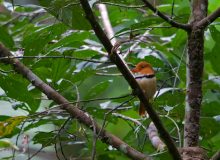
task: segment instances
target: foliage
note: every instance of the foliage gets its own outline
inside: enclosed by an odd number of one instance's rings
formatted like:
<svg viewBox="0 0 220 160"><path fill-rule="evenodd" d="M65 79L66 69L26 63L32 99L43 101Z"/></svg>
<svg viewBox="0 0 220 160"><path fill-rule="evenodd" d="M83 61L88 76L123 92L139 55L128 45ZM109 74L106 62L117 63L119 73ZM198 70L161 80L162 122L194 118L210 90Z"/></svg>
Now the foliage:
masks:
<svg viewBox="0 0 220 160"><path fill-rule="evenodd" d="M15 16L7 13L0 14L0 41L16 55L35 56L31 58L24 57L19 59L44 81L54 88L66 98L91 115L101 125L106 112L129 99L131 97L116 98L132 92L124 78L118 74L116 67L109 62L103 47L92 31L77 0L39 0L38 6L22 6L14 4L14 10ZM129 50L130 46L135 42L147 31L147 35L127 57L125 60L132 68L137 62L145 60L150 62L155 67L160 93L154 103L155 109L161 116L164 124L173 137L177 138L177 144L179 143L177 126L180 128L180 134L182 134L183 127L186 86L186 48L187 38L185 32L171 27L148 9L144 8L139 10L131 6L143 4L132 0L120 1L109 0L104 2L121 5L108 5L109 15L117 39L128 39L133 36L130 42L122 45L122 54ZM74 120L68 121L64 127L63 125L69 116L58 109L54 103L49 100L26 80L15 72L10 67L0 63L0 96L1 102L8 102L15 112L21 111L25 114L15 116L7 115L0 115L0 145L3 149L14 145L5 142L4 139L19 135L20 133L27 132L42 126L53 125L52 130L33 133L33 144L40 144L44 147L50 146L62 141L64 146L78 147L78 152L71 156L87 157L91 155L93 136L93 132ZM220 125L219 120L220 91L219 70L218 64L220 60L218 52L219 37L220 32L219 21L215 21L205 32L205 66L203 84L203 101L201 123L201 146L208 149L208 154L212 155L219 147L219 129ZM112 115L108 115L106 129L116 135L135 148L147 154L152 154L156 152L147 139L144 143L145 132L141 127ZM186 23L190 14L189 1L175 0L174 10L172 14L172 0L158 2L157 8L168 15L172 15L175 20ZM97 159L126 159L122 154L116 151L112 147L97 141ZM130 100L121 110L115 111L129 117L139 118L137 113L138 99ZM155 156L160 160L169 158L169 154L165 152ZM210 2L209 12L215 11L216 0ZM150 119L140 120L145 126L150 124ZM91 4L98 18L99 14L96 8L95 3ZM62 137L57 137L57 133L61 133ZM27 120L24 126L20 123Z"/></svg>

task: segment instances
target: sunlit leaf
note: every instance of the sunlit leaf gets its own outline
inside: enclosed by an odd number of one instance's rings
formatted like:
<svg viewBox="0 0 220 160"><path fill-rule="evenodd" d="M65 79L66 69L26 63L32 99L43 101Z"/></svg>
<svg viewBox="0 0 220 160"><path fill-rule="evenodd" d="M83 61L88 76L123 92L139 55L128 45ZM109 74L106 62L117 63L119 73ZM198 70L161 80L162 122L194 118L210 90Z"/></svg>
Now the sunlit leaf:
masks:
<svg viewBox="0 0 220 160"><path fill-rule="evenodd" d="M22 121L26 119L26 117L24 116L16 116L18 117L13 117L9 118L4 121L1 121L0 124L0 137L3 137L8 135L12 133L15 129Z"/></svg>

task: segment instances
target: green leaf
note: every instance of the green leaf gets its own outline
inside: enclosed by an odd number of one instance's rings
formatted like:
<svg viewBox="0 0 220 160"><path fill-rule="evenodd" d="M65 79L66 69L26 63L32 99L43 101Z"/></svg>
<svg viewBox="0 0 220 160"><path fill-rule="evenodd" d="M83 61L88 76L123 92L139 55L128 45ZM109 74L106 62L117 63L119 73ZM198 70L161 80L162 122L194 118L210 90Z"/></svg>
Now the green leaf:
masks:
<svg viewBox="0 0 220 160"><path fill-rule="evenodd" d="M109 86L111 82L112 81L106 81L99 83L96 85L90 88L87 93L85 97L85 99L88 99L93 98L99 95L105 91Z"/></svg>
<svg viewBox="0 0 220 160"><path fill-rule="evenodd" d="M88 59L97 55L98 55L96 51L90 50L78 50L80 51L76 51L73 53L74 57L79 58L85 58L86 59L87 58Z"/></svg>
<svg viewBox="0 0 220 160"><path fill-rule="evenodd" d="M53 115L51 118L47 119L42 119L39 121L37 121L28 125L24 128L24 131L27 131L31 129L36 128L43 125L50 124L51 124L52 121L53 123L54 124L60 122L61 124L61 121L63 125L63 120L59 119L54 119Z"/></svg>
<svg viewBox="0 0 220 160"><path fill-rule="evenodd" d="M171 43L172 43L172 45L174 49L178 49L180 45L181 46L185 46L187 38L187 33L182 30L177 30L176 34L174 38Z"/></svg>
<svg viewBox="0 0 220 160"><path fill-rule="evenodd" d="M219 67L220 58L219 49L219 45L216 43L210 54L209 57L209 59L211 63L213 70L218 74L220 74L220 71L218 65ZM218 34L219 35L220 37L220 34ZM220 42L219 40L218 42Z"/></svg>
<svg viewBox="0 0 220 160"><path fill-rule="evenodd" d="M85 30L90 30L91 28L91 26L87 19L86 20L85 14L81 7L79 6L74 5L71 9L72 9L72 26L74 29Z"/></svg>
<svg viewBox="0 0 220 160"><path fill-rule="evenodd" d="M218 42L220 42L220 36L219 38L220 32L215 26L210 26L209 29L212 37L215 42L216 40L216 44Z"/></svg>
<svg viewBox="0 0 220 160"><path fill-rule="evenodd" d="M202 116L212 118L212 117L220 115L220 110L219 108L220 102L215 102L217 101L208 103L207 102L203 104L202 109Z"/></svg>
<svg viewBox="0 0 220 160"><path fill-rule="evenodd" d="M56 140L55 139L57 134L52 132L38 132L33 138L33 140L32 138L34 144L40 144L44 147L50 146L56 143Z"/></svg>
<svg viewBox="0 0 220 160"><path fill-rule="evenodd" d="M34 33L32 32L25 36L22 44L25 49L25 56L35 55L40 53L45 49L47 49L49 42L55 39L61 35L65 30L66 32L67 27L62 24L58 23L59 24L56 24L44 27L45 28L40 28L34 31Z"/></svg>
<svg viewBox="0 0 220 160"><path fill-rule="evenodd" d="M85 69L83 70L82 70L79 72L73 75L71 80L73 83L86 80L88 78L93 75L94 75L95 71L96 70L89 69Z"/></svg>
<svg viewBox="0 0 220 160"><path fill-rule="evenodd" d="M46 7L50 6L50 5L53 0L46 0L48 1L43 0L39 0L40 5Z"/></svg>
<svg viewBox="0 0 220 160"><path fill-rule="evenodd" d="M68 69L70 66L70 64L71 60L69 59L57 59L57 61L56 59L52 65L51 70L52 68L52 73L51 77L53 82L57 82L58 81L66 74Z"/></svg>
<svg viewBox="0 0 220 160"><path fill-rule="evenodd" d="M8 140L3 140L5 139L1 140L0 141L0 148L4 149L8 149L11 148L17 150L19 150L19 148L10 141Z"/></svg>
<svg viewBox="0 0 220 160"><path fill-rule="evenodd" d="M83 32L74 32L69 35L67 35L63 37L58 42L53 44L49 47L47 51L51 51L52 50L58 51L58 49L62 49L64 47L74 48L78 48L84 44L84 40L88 38L89 38L89 32L85 32L85 31ZM61 51L60 53L62 53Z"/></svg>
<svg viewBox="0 0 220 160"><path fill-rule="evenodd" d="M29 85L30 83L21 76L16 74L13 74L9 76L0 76L0 80L1 80L0 86L5 92L7 96L17 101L24 102L26 102L28 105L30 107L25 110L32 113L33 113L38 109L40 102L39 98L38 100L37 98L41 95L39 91L33 88ZM22 103L21 105L23 106ZM19 106L19 103L18 104Z"/></svg>
<svg viewBox="0 0 220 160"><path fill-rule="evenodd" d="M201 125L200 133L203 139L208 139L220 133L219 131L220 125L219 121L218 123L214 118L203 117L205 118L202 117L200 121Z"/></svg>
<svg viewBox="0 0 220 160"><path fill-rule="evenodd" d="M79 4L78 4L79 2L78 1L66 0L57 0L49 1L39 0L41 5L43 6L53 15L59 20L66 24L74 29L85 30L89 30L91 29L91 25L89 23L86 18L83 10Z"/></svg>
<svg viewBox="0 0 220 160"><path fill-rule="evenodd" d="M155 25L157 25L164 22L161 18L153 16L147 16L149 17L145 20L146 19L139 21L141 22L135 23L134 22L131 26L132 29L144 28L149 27Z"/></svg>
<svg viewBox="0 0 220 160"><path fill-rule="evenodd" d="M7 29L5 29L5 28L0 26L0 42L2 42L7 48L11 48L11 50L14 46L14 42L12 38L12 35L9 34Z"/></svg>

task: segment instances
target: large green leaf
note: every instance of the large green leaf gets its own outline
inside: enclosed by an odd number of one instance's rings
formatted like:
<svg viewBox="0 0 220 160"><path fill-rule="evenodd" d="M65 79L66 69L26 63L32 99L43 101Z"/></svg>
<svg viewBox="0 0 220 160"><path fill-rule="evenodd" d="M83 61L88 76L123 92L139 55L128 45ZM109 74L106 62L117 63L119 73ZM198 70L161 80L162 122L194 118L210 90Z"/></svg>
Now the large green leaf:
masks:
<svg viewBox="0 0 220 160"><path fill-rule="evenodd" d="M201 126L200 133L203 139L208 139L220 133L218 128L220 127L220 123L216 121L212 118L205 117L203 118L202 116L201 121Z"/></svg>
<svg viewBox="0 0 220 160"><path fill-rule="evenodd" d="M73 49L74 49L78 48L84 44L84 40L88 38L89 38L89 33L87 32L74 32L69 35L66 35L59 40L58 42L51 45L49 47L47 50L48 51L57 51L61 53L63 53L65 50L65 46L67 51L68 48Z"/></svg>
<svg viewBox="0 0 220 160"><path fill-rule="evenodd" d="M109 83L110 85L111 81L105 81L103 82L96 84L98 85L92 86L90 87L85 97L85 99L88 99L93 98L99 95L105 91L109 86Z"/></svg>
<svg viewBox="0 0 220 160"><path fill-rule="evenodd" d="M13 36L9 34L7 29L0 26L0 42L4 44L5 46L9 48L13 48L14 46L14 42L12 37Z"/></svg>
<svg viewBox="0 0 220 160"><path fill-rule="evenodd" d="M46 1L42 0L39 0L40 4L43 6L53 15L59 20L66 24L74 29L83 30L87 30L91 29L91 25L89 23L86 18L83 10L80 5L78 1L66 0L50 0Z"/></svg>
<svg viewBox="0 0 220 160"><path fill-rule="evenodd" d="M56 143L56 138L57 134L52 132L38 132L33 138L33 140L32 138L34 144L40 144L44 147L50 146Z"/></svg>
<svg viewBox="0 0 220 160"><path fill-rule="evenodd" d="M67 71L70 66L70 62L72 61L65 59L59 59L55 61L54 62L52 65L51 70L52 68L52 73L51 77L53 81L53 82L57 82L58 81L62 78L63 78L63 77L67 72Z"/></svg>
<svg viewBox="0 0 220 160"><path fill-rule="evenodd" d="M40 99L36 99L40 97L40 92L37 90L33 88L31 88L30 84L28 81L24 80L24 78L20 76L15 74L12 74L8 76L0 76L1 83L0 84L1 88L5 91L6 95L7 96L18 101L23 102L28 104L28 109L27 107L26 111L33 113L38 109L40 103Z"/></svg>
<svg viewBox="0 0 220 160"><path fill-rule="evenodd" d="M72 27L75 29L83 30L87 30L91 29L91 26L85 16L85 14L81 7L79 6L75 6L75 5L71 8L72 10Z"/></svg>
<svg viewBox="0 0 220 160"><path fill-rule="evenodd" d="M86 78L88 78L93 75L94 75L95 71L96 70L88 69L83 69L85 70L81 70L81 71L77 73L72 76L71 80L73 83L86 80Z"/></svg>
<svg viewBox="0 0 220 160"><path fill-rule="evenodd" d="M25 36L22 44L25 49L25 55L27 56L39 54L43 52L48 46L50 41L54 40L60 36L67 28L65 25L58 23L59 24L55 24L48 26L46 26L42 28L40 28L36 30L34 28L34 32L30 32L27 34Z"/></svg>
<svg viewBox="0 0 220 160"><path fill-rule="evenodd" d="M218 65L219 67L220 57L218 49L219 51L219 47L217 43L216 43L214 47L215 48L213 48L211 53L209 53L209 59L212 65L212 67L216 73L220 74L220 71ZM219 35L220 37L220 34Z"/></svg>
<svg viewBox="0 0 220 160"><path fill-rule="evenodd" d="M219 66L220 59L220 55L218 51L219 50L220 36L220 31L218 30L213 26L214 27L210 27L210 29L211 35L213 39L215 42L215 44L210 53L208 53L207 58L209 58L209 59L211 63L212 67L216 73L220 74L220 71L218 66Z"/></svg>

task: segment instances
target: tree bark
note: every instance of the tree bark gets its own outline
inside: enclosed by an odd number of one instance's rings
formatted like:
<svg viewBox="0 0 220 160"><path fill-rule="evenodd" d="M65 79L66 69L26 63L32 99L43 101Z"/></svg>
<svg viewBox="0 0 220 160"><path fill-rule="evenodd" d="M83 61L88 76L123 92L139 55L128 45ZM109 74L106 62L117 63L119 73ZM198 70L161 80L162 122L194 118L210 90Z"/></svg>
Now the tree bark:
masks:
<svg viewBox="0 0 220 160"><path fill-rule="evenodd" d="M199 127L200 113L202 98L202 80L204 61L203 57L204 47L204 28L198 26L197 23L199 22L206 17L207 14L208 0L192 0L191 3L192 10L190 23L192 27L192 29L188 34L188 64L187 68L188 72L187 78L188 76L187 85L187 91L186 102L185 117L184 140L184 147L193 147L198 146L199 138Z"/></svg>

